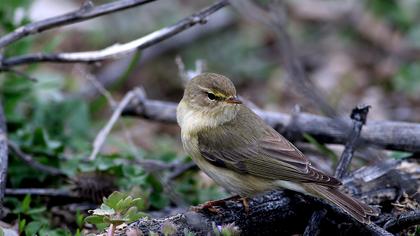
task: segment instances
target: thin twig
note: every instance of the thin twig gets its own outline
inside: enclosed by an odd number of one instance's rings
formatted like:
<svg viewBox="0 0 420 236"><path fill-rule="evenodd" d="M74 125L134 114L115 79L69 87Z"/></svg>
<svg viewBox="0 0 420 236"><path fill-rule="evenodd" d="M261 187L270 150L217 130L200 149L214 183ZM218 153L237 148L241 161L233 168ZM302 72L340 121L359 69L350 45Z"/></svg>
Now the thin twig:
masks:
<svg viewBox="0 0 420 236"><path fill-rule="evenodd" d="M417 211L413 211L404 213L393 219L392 219L385 223L384 228L389 231L393 233L397 233L404 229L406 229L411 226L416 225L420 225L420 210L415 210Z"/></svg>
<svg viewBox="0 0 420 236"><path fill-rule="evenodd" d="M17 75L28 80L33 82L37 82L38 80L35 78L27 74L17 70L10 68L3 68L5 69L1 69L5 72L9 72Z"/></svg>
<svg viewBox="0 0 420 236"><path fill-rule="evenodd" d="M100 94L105 97L107 101L111 108L113 108L117 106L117 103L115 99L114 99L109 91L91 74L82 69L80 65L76 65L76 70L83 78L87 79Z"/></svg>
<svg viewBox="0 0 420 236"><path fill-rule="evenodd" d="M13 142L12 141L8 141L8 146L13 153L19 158L21 159L27 164L33 168L42 172L55 176L66 176L61 170L50 166L44 165L34 160L32 156L25 153Z"/></svg>
<svg viewBox="0 0 420 236"><path fill-rule="evenodd" d="M181 57L179 55L175 57L175 62L178 68L178 73L180 78L181 78L184 85L190 80L194 77L204 72L206 66L204 61L202 60L196 60L195 62L195 66L194 70L190 70L186 69L185 65Z"/></svg>
<svg viewBox="0 0 420 236"><path fill-rule="evenodd" d="M43 20L31 23L21 27L6 35L0 38L0 49L26 36L42 32L46 30L87 20L107 14L131 8L151 2L156 0L121 0L105 4L94 7L91 1L86 1L78 10L64 14L59 16L53 17Z"/></svg>
<svg viewBox="0 0 420 236"><path fill-rule="evenodd" d="M192 162L184 164L180 164L174 167L173 171L171 171L171 174L167 177L169 181L175 179L180 176L186 172L190 170L197 169L198 171L198 168L196 164Z"/></svg>
<svg viewBox="0 0 420 236"><path fill-rule="evenodd" d="M79 73L90 82L93 86L101 95L105 97L111 109L115 109L118 105L117 101L113 98L111 92L106 89L96 78L96 77L91 74L84 71L79 67L77 67ZM125 137L127 141L130 145L129 147L131 152L137 159L141 159L138 151L135 147L133 140L132 134L124 123L122 123L122 126Z"/></svg>
<svg viewBox="0 0 420 236"><path fill-rule="evenodd" d="M144 49L160 42L198 24L203 24L207 22L207 17L222 8L228 4L227 0L222 0L178 22L171 26L163 28L145 36L124 44L116 44L101 50L69 53L56 53L50 54L38 53L12 57L3 59L0 64L0 69L24 64L28 64L38 62L47 62L66 63L83 62L85 63L102 61L108 59L112 59L126 55L140 49Z"/></svg>
<svg viewBox="0 0 420 236"><path fill-rule="evenodd" d="M363 106L358 106L352 110L350 117L353 121L353 128L346 143L344 151L343 151L335 172L335 177L341 179L346 175L346 172L351 162L356 145L361 133L363 125L366 123L367 116L370 106L366 105L361 105Z"/></svg>
<svg viewBox="0 0 420 236"><path fill-rule="evenodd" d="M8 168L8 156L7 135L7 131L6 122L2 105L0 103L0 208L2 204L4 198L6 183L6 179Z"/></svg>
<svg viewBox="0 0 420 236"><path fill-rule="evenodd" d="M140 88L136 88L133 90L129 91L115 109L109 121L108 122L97 135L93 144L93 150L89 158L89 160L94 160L99 152L109 133L114 125L117 121L125 107L126 107L135 96L136 94L141 93L141 89Z"/></svg>
<svg viewBox="0 0 420 236"><path fill-rule="evenodd" d="M33 195L49 196L54 197L73 197L77 198L78 196L70 191L65 189L59 189L39 188L27 188L9 189L10 188L6 189L6 194L9 195L28 195L26 194Z"/></svg>

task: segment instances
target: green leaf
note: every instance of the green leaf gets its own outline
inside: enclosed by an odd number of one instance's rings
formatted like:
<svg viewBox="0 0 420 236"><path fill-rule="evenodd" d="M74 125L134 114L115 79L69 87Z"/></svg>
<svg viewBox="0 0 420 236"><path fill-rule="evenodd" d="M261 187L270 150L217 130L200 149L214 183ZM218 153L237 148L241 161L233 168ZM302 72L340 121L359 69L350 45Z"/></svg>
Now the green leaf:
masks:
<svg viewBox="0 0 420 236"><path fill-rule="evenodd" d="M318 142L315 138L310 135L306 133L304 133L303 136L307 141L315 146L321 152L331 158L334 163L336 163L338 160L338 158L336 154L330 149L325 145Z"/></svg>
<svg viewBox="0 0 420 236"><path fill-rule="evenodd" d="M27 211L28 216L29 215L38 214L46 211L47 208L44 206L42 207L32 208Z"/></svg>
<svg viewBox="0 0 420 236"><path fill-rule="evenodd" d="M104 216L94 215L90 215L92 216L88 216L85 218L85 222L92 224L97 224L104 223Z"/></svg>
<svg viewBox="0 0 420 236"><path fill-rule="evenodd" d="M20 209L21 207L22 212L25 213L29 211L31 200L31 196L27 194L23 200Z"/></svg>
<svg viewBox="0 0 420 236"><path fill-rule="evenodd" d="M133 221L138 220L134 218L137 217L137 213L139 212L137 208L138 207L133 206L129 208L126 213L125 213L123 218L127 219L129 221Z"/></svg>
<svg viewBox="0 0 420 236"><path fill-rule="evenodd" d="M106 198L103 199L103 203L112 208L116 209L117 204L119 201L124 199L127 195L128 194L117 191L114 191L111 195Z"/></svg>
<svg viewBox="0 0 420 236"><path fill-rule="evenodd" d="M84 219L84 215L82 214L81 214L79 210L77 210L76 215L76 223L79 228L82 228L83 226Z"/></svg>
<svg viewBox="0 0 420 236"><path fill-rule="evenodd" d="M125 211L131 206L133 198L130 196L128 196L124 199L123 199L117 203L116 207L115 208L116 211L121 213Z"/></svg>
<svg viewBox="0 0 420 236"><path fill-rule="evenodd" d="M131 206L135 206L139 209L145 209L145 203L143 199L141 198L136 198L132 200Z"/></svg>
<svg viewBox="0 0 420 236"><path fill-rule="evenodd" d="M24 230L26 225L26 219L24 219L20 220L20 214L19 216L18 231L20 235Z"/></svg>
<svg viewBox="0 0 420 236"><path fill-rule="evenodd" d="M103 216L109 216L115 214L115 210L104 204L102 204L100 208L93 210L91 210L88 212L94 215Z"/></svg>
<svg viewBox="0 0 420 236"><path fill-rule="evenodd" d="M43 223L41 222L35 221L33 221L29 223L25 229L25 232L26 236L31 236L36 235L36 233L40 230L43 225Z"/></svg>

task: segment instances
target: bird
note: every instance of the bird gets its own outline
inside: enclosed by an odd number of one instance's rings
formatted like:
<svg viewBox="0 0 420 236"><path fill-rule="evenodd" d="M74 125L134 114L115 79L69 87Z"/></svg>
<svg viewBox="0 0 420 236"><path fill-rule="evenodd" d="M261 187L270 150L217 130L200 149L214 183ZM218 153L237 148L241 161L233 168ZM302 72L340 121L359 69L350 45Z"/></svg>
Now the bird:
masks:
<svg viewBox="0 0 420 236"><path fill-rule="evenodd" d="M341 181L315 168L304 154L283 136L268 125L255 113L238 99L235 86L229 78L215 73L203 73L196 76L187 82L183 96L177 107L177 121L181 129L181 138L184 149L201 170L217 183L231 193L244 197L251 197L265 192L274 190L287 189L324 199L338 207L361 223L370 223L369 217L377 214L375 210L363 202L340 191Z"/></svg>

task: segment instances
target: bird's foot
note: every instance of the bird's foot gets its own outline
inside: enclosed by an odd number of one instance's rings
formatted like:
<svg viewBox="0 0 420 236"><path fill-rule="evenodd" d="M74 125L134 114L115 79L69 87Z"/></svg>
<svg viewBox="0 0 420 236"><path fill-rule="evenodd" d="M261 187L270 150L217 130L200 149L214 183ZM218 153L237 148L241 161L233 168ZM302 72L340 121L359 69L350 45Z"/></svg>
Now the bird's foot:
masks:
<svg viewBox="0 0 420 236"><path fill-rule="evenodd" d="M225 206L225 199L223 199L221 200L209 201L205 203L201 204L200 205L191 207L191 210L196 212L200 212L201 211L206 210L212 213L219 214L220 212L220 210L216 208L219 206Z"/></svg>
<svg viewBox="0 0 420 236"><path fill-rule="evenodd" d="M206 210L213 213L218 214L220 213L220 210L216 207L221 207L226 205L226 201L241 201L243 205L245 213L248 215L250 211L249 206L249 198L245 197L241 197L238 195L234 196L219 200L209 201L200 205L191 207L191 210L198 212L201 211Z"/></svg>
<svg viewBox="0 0 420 236"><path fill-rule="evenodd" d="M247 216L250 212L249 203L249 198L247 197L242 197L238 199L241 200L244 208L244 210Z"/></svg>

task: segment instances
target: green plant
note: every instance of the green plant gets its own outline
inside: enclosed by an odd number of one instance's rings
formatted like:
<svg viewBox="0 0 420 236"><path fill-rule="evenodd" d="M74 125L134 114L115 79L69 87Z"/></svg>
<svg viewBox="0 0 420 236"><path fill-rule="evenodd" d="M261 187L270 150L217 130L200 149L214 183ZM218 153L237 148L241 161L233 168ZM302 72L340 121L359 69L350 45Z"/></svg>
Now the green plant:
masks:
<svg viewBox="0 0 420 236"><path fill-rule="evenodd" d="M46 211L46 207L45 206L37 207L30 207L32 199L30 195L26 195L25 197L20 204L17 204L15 208L12 212L15 214L20 215L24 215L32 219L39 219L40 214ZM25 223L22 224L25 225Z"/></svg>
<svg viewBox="0 0 420 236"><path fill-rule="evenodd" d="M114 191L108 198L104 198L100 208L94 210L90 210L91 216L86 217L85 221L89 223L94 224L99 228L104 228L109 226L108 235L114 235L115 227L121 224L126 223L130 223L146 215L138 210L142 209L144 204L142 198L134 198L125 193Z"/></svg>

